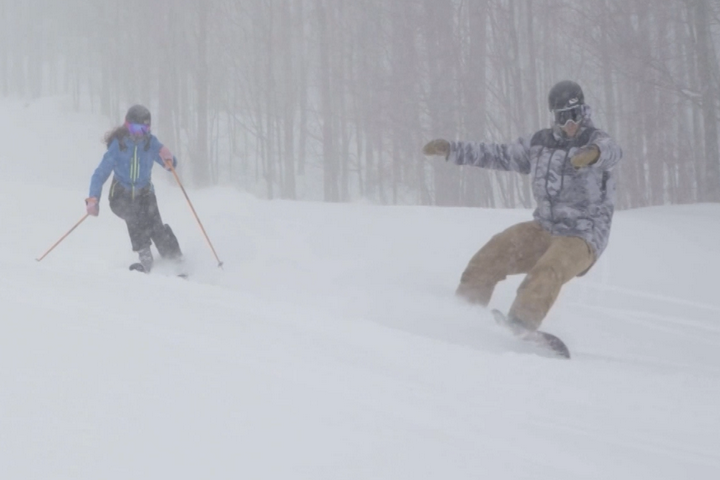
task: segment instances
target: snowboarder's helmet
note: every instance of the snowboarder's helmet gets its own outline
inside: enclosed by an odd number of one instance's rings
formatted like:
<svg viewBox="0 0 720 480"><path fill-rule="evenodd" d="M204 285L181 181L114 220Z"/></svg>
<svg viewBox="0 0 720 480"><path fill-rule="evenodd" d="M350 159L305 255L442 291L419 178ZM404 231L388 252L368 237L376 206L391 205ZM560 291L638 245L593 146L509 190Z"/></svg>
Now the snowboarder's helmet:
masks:
<svg viewBox="0 0 720 480"><path fill-rule="evenodd" d="M582 115L582 105L584 105L584 95L580 86L573 81L565 80L554 85L550 91L548 96L549 108L555 115L555 123L561 126L566 125L568 121L579 122Z"/></svg>
<svg viewBox="0 0 720 480"><path fill-rule="evenodd" d="M126 123L130 124L151 125L151 114L149 110L145 107L141 105L134 105L128 109L125 119Z"/></svg>
<svg viewBox="0 0 720 480"><path fill-rule="evenodd" d="M575 107L584 104L584 95L580 86L576 83L572 81L566 80L567 81L562 81L553 86L549 93L548 99L549 103L549 108L551 111L556 110Z"/></svg>

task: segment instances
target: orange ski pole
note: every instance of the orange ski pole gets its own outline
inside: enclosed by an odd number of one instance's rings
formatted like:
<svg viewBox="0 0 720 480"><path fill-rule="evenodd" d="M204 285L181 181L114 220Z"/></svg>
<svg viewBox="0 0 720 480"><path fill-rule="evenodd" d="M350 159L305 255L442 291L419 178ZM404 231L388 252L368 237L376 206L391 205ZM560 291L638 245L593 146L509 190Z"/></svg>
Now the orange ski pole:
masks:
<svg viewBox="0 0 720 480"><path fill-rule="evenodd" d="M89 215L87 212L70 230L66 233L40 257L35 260L39 262L44 259L49 253L78 227Z"/></svg>
<svg viewBox="0 0 720 480"><path fill-rule="evenodd" d="M174 167L170 162L166 165L168 165L184 195L191 210L214 256L218 263L218 267L222 268L223 262L219 258L194 208L186 192Z"/></svg>

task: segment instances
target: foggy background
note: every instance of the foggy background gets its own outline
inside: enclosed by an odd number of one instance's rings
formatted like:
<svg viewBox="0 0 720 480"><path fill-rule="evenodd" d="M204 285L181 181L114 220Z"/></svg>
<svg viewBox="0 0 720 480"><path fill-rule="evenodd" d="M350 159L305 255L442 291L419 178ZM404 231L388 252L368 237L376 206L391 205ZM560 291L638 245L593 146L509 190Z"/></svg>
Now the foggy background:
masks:
<svg viewBox="0 0 720 480"><path fill-rule="evenodd" d="M582 85L597 127L607 130L626 152L619 173L618 207L629 208L671 203L720 202L720 157L718 139L720 108L720 3L716 0L209 0L35 0L28 2L0 0L0 94L33 100L44 96L69 95L76 110L101 113L110 119L107 128L120 124L129 105L142 102L152 109L154 133L179 156L183 178L192 186L230 185L266 198L306 199L336 202L365 201L374 203L498 207L533 206L528 182L524 176L447 165L439 157L425 158L420 152L425 141L438 138L507 142L551 125L546 92L558 80L573 79ZM58 152L63 161L73 161L73 152Z"/></svg>

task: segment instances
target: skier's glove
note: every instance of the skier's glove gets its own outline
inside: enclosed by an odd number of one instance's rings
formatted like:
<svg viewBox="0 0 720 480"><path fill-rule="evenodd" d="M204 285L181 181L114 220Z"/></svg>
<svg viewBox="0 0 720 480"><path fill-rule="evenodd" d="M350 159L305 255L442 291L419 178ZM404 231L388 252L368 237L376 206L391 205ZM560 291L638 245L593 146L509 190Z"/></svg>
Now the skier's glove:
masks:
<svg viewBox="0 0 720 480"><path fill-rule="evenodd" d="M575 155L571 158L571 162L573 166L577 169L587 167L597 162L600 155L600 150L596 145L593 144L580 148Z"/></svg>
<svg viewBox="0 0 720 480"><path fill-rule="evenodd" d="M90 197L85 200L87 214L93 216L98 216L99 212L99 206L98 199L94 197Z"/></svg>
<svg viewBox="0 0 720 480"><path fill-rule="evenodd" d="M447 140L441 139L436 139L427 143L423 148L423 153L426 155L431 155L444 156L447 158L450 152L450 144Z"/></svg>
<svg viewBox="0 0 720 480"><path fill-rule="evenodd" d="M177 166L177 162L170 150L165 146L160 149L159 154L165 165L166 170L170 171Z"/></svg>

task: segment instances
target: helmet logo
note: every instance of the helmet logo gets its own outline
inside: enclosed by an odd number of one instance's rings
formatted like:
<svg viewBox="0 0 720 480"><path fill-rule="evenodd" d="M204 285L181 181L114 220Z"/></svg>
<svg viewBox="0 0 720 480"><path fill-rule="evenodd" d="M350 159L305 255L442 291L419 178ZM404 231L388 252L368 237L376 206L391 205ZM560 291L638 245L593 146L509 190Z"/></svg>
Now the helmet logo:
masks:
<svg viewBox="0 0 720 480"><path fill-rule="evenodd" d="M571 105L575 105L574 104L578 103L579 99L576 97L571 99L567 102Z"/></svg>

